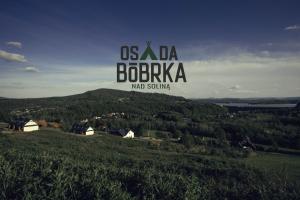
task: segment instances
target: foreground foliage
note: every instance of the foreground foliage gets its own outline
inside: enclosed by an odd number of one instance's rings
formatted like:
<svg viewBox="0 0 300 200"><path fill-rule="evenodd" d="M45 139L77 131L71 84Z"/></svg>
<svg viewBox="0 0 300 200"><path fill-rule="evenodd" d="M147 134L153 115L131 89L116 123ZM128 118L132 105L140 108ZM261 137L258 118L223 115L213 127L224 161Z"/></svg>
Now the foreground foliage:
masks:
<svg viewBox="0 0 300 200"><path fill-rule="evenodd" d="M271 176L256 169L247 167L239 162L227 158L203 156L197 154L176 152L150 148L147 142L121 139L113 136L100 136L84 137L51 130L43 130L33 134L0 134L0 183L1 199L225 199L299 199L299 186L279 176Z"/></svg>

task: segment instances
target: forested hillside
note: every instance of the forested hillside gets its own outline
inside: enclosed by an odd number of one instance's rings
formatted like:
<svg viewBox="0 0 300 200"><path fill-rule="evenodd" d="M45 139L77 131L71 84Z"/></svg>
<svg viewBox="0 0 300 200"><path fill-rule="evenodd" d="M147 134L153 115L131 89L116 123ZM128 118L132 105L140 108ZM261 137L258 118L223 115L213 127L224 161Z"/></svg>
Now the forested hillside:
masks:
<svg viewBox="0 0 300 200"><path fill-rule="evenodd" d="M279 147L300 149L300 113L299 108L281 108L271 109L253 108L249 109L239 108L234 109L220 106L204 101L186 99L182 97L170 96L165 94L132 92L107 89L99 89L81 94L63 97L59 97L28 99L0 99L0 121L7 122L16 117L20 116L36 120L42 120L59 123L65 131L69 131L73 123L83 120L87 120L89 125L100 131L105 131L111 128L130 128L134 130L137 136L154 136L164 138L178 138L192 135L196 143L203 143L202 137L212 138L217 145L222 146L229 144L235 146L248 137L252 143L269 146L276 150ZM258 146L262 149L266 146Z"/></svg>

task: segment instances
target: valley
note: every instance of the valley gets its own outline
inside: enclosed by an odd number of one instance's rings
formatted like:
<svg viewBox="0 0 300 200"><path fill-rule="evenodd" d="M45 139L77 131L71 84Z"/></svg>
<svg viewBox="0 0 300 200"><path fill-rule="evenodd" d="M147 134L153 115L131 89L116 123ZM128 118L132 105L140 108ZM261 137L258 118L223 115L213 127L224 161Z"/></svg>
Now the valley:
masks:
<svg viewBox="0 0 300 200"><path fill-rule="evenodd" d="M67 199L75 197L82 199L215 199L221 196L228 199L295 199L299 198L300 158L300 114L299 105L292 107L260 107L255 106L245 107L218 105L215 99L195 100L155 93L144 93L105 89L100 89L72 96L29 99L0 99L0 152L0 166L1 194L4 199L19 199L24 196L39 199L47 197L51 199ZM4 127L13 119L20 116L36 121L41 129L33 132L11 131ZM73 124L82 121L95 130L95 135L83 135L70 132ZM109 130L128 129L134 131L134 138L124 138L110 134ZM296 105L297 100L275 100L276 104L287 103ZM256 99L248 102L272 104L274 100L262 100ZM245 103L244 99L235 101Z"/></svg>

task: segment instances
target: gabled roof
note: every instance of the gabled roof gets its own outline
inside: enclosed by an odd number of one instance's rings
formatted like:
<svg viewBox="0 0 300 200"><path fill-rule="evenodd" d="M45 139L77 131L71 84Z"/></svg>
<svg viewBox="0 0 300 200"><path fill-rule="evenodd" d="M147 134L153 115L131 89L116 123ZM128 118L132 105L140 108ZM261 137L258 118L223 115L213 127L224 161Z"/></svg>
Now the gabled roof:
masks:
<svg viewBox="0 0 300 200"><path fill-rule="evenodd" d="M127 129L129 130L123 129L110 129L109 131L111 134L124 136L128 134L127 133L131 130Z"/></svg>
<svg viewBox="0 0 300 200"><path fill-rule="evenodd" d="M18 118L16 118L10 122L10 124L15 126L16 130L17 128L21 128L24 127L28 122L29 124L27 125L32 126L36 126L37 124L33 121L26 118L20 117Z"/></svg>
<svg viewBox="0 0 300 200"><path fill-rule="evenodd" d="M27 126L25 127L30 126L38 126L38 124L32 120L28 120L30 121L25 122L24 126Z"/></svg>
<svg viewBox="0 0 300 200"><path fill-rule="evenodd" d="M80 133L88 131L88 128L89 129L92 129L93 130L91 126L90 126L86 123L74 123L71 130L73 132ZM90 130L89 131L92 131Z"/></svg>

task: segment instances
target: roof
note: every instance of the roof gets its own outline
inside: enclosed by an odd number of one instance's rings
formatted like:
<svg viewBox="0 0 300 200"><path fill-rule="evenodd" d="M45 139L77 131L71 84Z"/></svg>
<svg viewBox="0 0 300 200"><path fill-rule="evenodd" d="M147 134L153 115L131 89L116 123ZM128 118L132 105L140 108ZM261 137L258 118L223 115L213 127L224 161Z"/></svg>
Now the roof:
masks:
<svg viewBox="0 0 300 200"><path fill-rule="evenodd" d="M37 124L32 120L30 120L25 118L19 117L21 118L17 118L11 121L10 124L15 126L15 128L21 128L25 126L37 126Z"/></svg>
<svg viewBox="0 0 300 200"><path fill-rule="evenodd" d="M127 133L131 130L127 129L129 130L123 129L110 129L109 131L111 134L124 136L128 134Z"/></svg>
<svg viewBox="0 0 300 200"><path fill-rule="evenodd" d="M38 126L38 124L32 120L28 120L30 121L25 122L24 126L26 127L33 126Z"/></svg>
<svg viewBox="0 0 300 200"><path fill-rule="evenodd" d="M94 130L93 129L93 128L86 123L81 124L79 123L74 123L72 127L71 132L80 133L88 131L89 128L90 129ZM90 131L92 130L89 130Z"/></svg>

